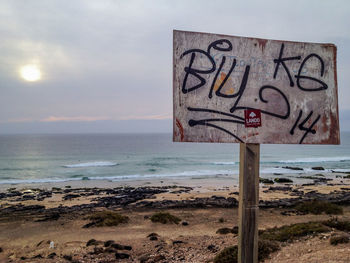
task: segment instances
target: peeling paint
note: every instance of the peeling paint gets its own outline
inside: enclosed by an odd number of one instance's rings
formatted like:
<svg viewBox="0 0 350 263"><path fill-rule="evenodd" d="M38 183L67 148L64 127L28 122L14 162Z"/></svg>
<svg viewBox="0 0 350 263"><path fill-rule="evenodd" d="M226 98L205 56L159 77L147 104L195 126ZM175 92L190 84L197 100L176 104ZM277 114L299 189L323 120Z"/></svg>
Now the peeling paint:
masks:
<svg viewBox="0 0 350 263"><path fill-rule="evenodd" d="M263 51L264 51L266 44L268 40L264 39L257 39L259 46L259 48Z"/></svg>

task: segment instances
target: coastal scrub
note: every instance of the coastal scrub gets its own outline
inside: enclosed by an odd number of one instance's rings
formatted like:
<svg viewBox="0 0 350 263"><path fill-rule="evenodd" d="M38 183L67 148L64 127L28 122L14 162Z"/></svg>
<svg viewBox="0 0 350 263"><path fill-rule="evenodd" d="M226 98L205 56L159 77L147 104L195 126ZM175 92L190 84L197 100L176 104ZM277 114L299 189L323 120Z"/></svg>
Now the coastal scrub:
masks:
<svg viewBox="0 0 350 263"><path fill-rule="evenodd" d="M262 231L261 236L260 234L259 238L272 241L277 241L282 242L291 241L299 237L316 234L319 233L328 232L329 228L319 222L310 222L306 223L300 223L278 227L273 228Z"/></svg>
<svg viewBox="0 0 350 263"><path fill-rule="evenodd" d="M338 235L332 236L330 239L330 244L335 246L339 244L342 244L349 243L350 238L349 235L345 234L340 234Z"/></svg>
<svg viewBox="0 0 350 263"><path fill-rule="evenodd" d="M271 179L263 178L260 177L259 180L260 183L267 184L274 184L274 183Z"/></svg>
<svg viewBox="0 0 350 263"><path fill-rule="evenodd" d="M343 231L350 232L350 221L343 221L337 219L337 218L333 218L329 220L323 222L323 224L329 227L334 228L340 231Z"/></svg>
<svg viewBox="0 0 350 263"><path fill-rule="evenodd" d="M311 201L309 201L298 204L295 208L298 211L307 214L309 213L314 214L320 214L324 213L328 214L337 215L343 214L343 210L342 207L338 206L338 205L327 202L315 200Z"/></svg>
<svg viewBox="0 0 350 263"><path fill-rule="evenodd" d="M215 263L234 263L238 262L238 246L236 245L225 248L216 255L213 261ZM258 245L258 259L259 261L263 261L268 258L270 254L279 250L280 248L277 242L270 241L266 240L259 240Z"/></svg>
<svg viewBox="0 0 350 263"><path fill-rule="evenodd" d="M160 212L153 214L150 218L152 222L157 223L167 224L168 223L173 223L178 224L181 220L181 219L167 212Z"/></svg>
<svg viewBox="0 0 350 263"><path fill-rule="evenodd" d="M102 212L97 212L92 215L88 217L92 222L84 226L85 228L88 227L94 226L98 227L107 226L116 226L123 223L127 223L129 221L129 217L121 215L119 213L111 211L100 211Z"/></svg>

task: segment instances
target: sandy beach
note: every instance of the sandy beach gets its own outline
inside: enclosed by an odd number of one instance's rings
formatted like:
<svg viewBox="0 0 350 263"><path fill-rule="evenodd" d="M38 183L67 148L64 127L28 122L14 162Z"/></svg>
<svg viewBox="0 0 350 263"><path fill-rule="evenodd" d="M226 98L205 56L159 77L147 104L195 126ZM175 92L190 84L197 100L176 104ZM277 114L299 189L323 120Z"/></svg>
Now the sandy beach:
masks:
<svg viewBox="0 0 350 263"><path fill-rule="evenodd" d="M223 228L232 229L238 224L238 187L230 182L230 178L212 178L199 180L177 180L117 182L103 181L76 181L62 183L34 185L2 185L0 204L0 262L213 262L215 257L225 248L237 244L238 235L235 230L221 235L218 230ZM259 229L264 230L298 223L327 221L333 218L343 221L350 221L350 179L342 178L324 184L308 185L278 184L260 184ZM348 235L348 232L330 228L325 233L307 235L279 243L279 250L270 254L264 262L350 262L350 243L341 243L336 246L330 244L331 237L335 235ZM340 215L301 213L293 208L298 203L314 199L339 204L343 211ZM97 226L88 218L97 211L112 211L128 218L128 222L113 226ZM160 211L169 213L180 219L178 223L163 224L151 221L152 215Z"/></svg>

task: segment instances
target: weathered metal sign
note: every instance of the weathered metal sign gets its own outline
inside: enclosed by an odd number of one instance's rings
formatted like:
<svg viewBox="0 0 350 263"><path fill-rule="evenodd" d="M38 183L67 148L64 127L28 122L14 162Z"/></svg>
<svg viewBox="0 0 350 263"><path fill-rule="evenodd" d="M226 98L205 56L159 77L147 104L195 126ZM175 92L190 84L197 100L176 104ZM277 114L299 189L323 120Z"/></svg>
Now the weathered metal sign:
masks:
<svg viewBox="0 0 350 263"><path fill-rule="evenodd" d="M320 44L260 39L181 31L174 31L173 46L173 81L174 125L173 140L187 142L239 142L252 143L311 144L340 144L339 131L336 64L336 46L332 44Z"/></svg>

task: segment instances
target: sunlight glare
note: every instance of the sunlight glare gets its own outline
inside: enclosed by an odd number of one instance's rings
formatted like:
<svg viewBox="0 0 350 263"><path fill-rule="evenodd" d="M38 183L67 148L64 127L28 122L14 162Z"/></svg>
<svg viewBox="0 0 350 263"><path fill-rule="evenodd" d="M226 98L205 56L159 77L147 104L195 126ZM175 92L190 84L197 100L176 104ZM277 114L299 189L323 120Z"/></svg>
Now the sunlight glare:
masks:
<svg viewBox="0 0 350 263"><path fill-rule="evenodd" d="M37 81L41 79L41 72L37 65L31 64L29 64L22 67L21 66L20 73L21 77L25 80L31 82Z"/></svg>

